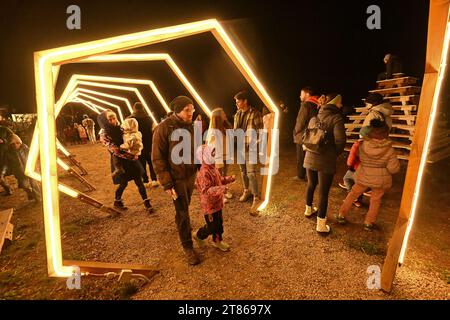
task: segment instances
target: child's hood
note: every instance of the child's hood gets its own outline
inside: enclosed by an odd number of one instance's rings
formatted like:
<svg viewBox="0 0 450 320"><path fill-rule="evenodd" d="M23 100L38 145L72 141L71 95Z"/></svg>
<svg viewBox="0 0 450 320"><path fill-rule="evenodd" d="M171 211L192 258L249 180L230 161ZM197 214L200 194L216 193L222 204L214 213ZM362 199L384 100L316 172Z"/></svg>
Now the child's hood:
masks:
<svg viewBox="0 0 450 320"><path fill-rule="evenodd" d="M216 162L215 161L213 154L214 149L212 146L208 145L202 145L197 148L196 152L196 156L202 165L212 165Z"/></svg>
<svg viewBox="0 0 450 320"><path fill-rule="evenodd" d="M364 142L359 144L359 148L361 148L366 154L370 156L370 157L379 158L386 154L392 147L392 142L388 139L367 139L369 140L364 140Z"/></svg>
<svg viewBox="0 0 450 320"><path fill-rule="evenodd" d="M133 118L129 118L125 119L122 125L123 130L126 132L138 132L139 130L139 128L137 120Z"/></svg>

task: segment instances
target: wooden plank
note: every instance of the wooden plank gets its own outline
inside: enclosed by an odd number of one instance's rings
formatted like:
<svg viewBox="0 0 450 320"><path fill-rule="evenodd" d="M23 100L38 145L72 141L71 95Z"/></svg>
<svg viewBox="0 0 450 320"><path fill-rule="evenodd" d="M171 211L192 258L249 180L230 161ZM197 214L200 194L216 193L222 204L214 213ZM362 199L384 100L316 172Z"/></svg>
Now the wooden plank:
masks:
<svg viewBox="0 0 450 320"><path fill-rule="evenodd" d="M403 124L393 123L392 126L394 128L405 130L412 132L415 130L415 126ZM350 129L353 128L362 128L363 124L361 123L347 123L346 122L345 127Z"/></svg>
<svg viewBox="0 0 450 320"><path fill-rule="evenodd" d="M403 115L393 114L390 116L392 119L401 120L414 120L416 119L416 115ZM351 115L350 114L349 119L353 120L360 119L365 119L366 116L356 115Z"/></svg>
<svg viewBox="0 0 450 320"><path fill-rule="evenodd" d="M383 80L377 81L376 85L378 89L397 87L417 84L418 80L418 78L412 77L400 77L402 78L398 78Z"/></svg>
<svg viewBox="0 0 450 320"><path fill-rule="evenodd" d="M80 268L80 272L84 273L87 272L92 274L101 275L109 272L113 272L119 274L123 270L131 270L135 274L141 274L149 278L159 272L154 266L133 264L110 263L87 261L63 260L63 266L76 266Z"/></svg>
<svg viewBox="0 0 450 320"><path fill-rule="evenodd" d="M393 110L398 111L404 111L408 110L411 111L415 111L417 110L417 106L415 105L392 105ZM357 112L361 112L368 109L365 107L356 107L355 110Z"/></svg>
<svg viewBox="0 0 450 320"><path fill-rule="evenodd" d="M5 239L13 240L12 239L12 234L13 226L10 222L13 212L13 208L1 211L0 212L0 254L5 241Z"/></svg>
<svg viewBox="0 0 450 320"><path fill-rule="evenodd" d="M374 93L378 93L382 95L393 94L399 94L402 96L410 95L419 94L421 90L421 87L415 86L404 86L400 87L388 88L381 89L369 90L369 92Z"/></svg>

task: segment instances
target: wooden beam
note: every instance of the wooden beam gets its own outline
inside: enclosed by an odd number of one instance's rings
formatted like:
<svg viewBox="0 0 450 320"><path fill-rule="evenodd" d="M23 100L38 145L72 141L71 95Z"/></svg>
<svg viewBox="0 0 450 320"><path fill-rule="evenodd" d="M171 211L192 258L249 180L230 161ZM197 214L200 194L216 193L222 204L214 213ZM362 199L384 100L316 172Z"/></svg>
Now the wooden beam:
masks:
<svg viewBox="0 0 450 320"><path fill-rule="evenodd" d="M5 239L12 240L12 234L13 226L10 222L13 212L13 208L1 211L0 212L0 254L5 241Z"/></svg>
<svg viewBox="0 0 450 320"><path fill-rule="evenodd" d="M411 146L412 148L410 154L398 219L391 239L389 243L387 254L382 270L381 283L382 290L389 292L391 291L401 252L407 230L412 208L417 185L423 152L427 152L424 148L429 123L438 76L444 46L445 34L449 20L450 0L431 0L429 8L428 33L425 73L419 105L415 133Z"/></svg>
<svg viewBox="0 0 450 320"><path fill-rule="evenodd" d="M131 270L133 274L140 274L150 278L160 272L153 266L133 264L106 263L102 262L86 261L63 260L63 266L76 266L80 268L80 273L89 273L86 275L105 275L110 272L115 273L119 275L121 271L127 270Z"/></svg>

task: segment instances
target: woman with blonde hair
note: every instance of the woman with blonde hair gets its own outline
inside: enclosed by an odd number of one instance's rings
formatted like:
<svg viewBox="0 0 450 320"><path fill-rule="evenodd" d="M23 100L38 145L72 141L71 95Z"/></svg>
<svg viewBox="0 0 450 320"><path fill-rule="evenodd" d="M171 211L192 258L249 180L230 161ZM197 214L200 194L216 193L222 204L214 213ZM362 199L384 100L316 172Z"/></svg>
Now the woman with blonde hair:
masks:
<svg viewBox="0 0 450 320"><path fill-rule="evenodd" d="M210 123L207 133L206 144L215 148L215 166L220 172L222 176L227 176L229 164L229 156L227 143L226 130L233 127L227 119L227 116L222 108L215 108L212 112ZM225 195L224 204L229 199L233 198L233 195L228 189Z"/></svg>

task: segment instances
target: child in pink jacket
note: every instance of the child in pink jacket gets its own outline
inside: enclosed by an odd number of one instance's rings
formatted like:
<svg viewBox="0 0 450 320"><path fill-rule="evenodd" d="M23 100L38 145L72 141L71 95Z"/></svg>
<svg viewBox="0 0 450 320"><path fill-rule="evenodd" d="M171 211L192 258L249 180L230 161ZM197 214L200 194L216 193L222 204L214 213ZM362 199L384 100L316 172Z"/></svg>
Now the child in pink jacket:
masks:
<svg viewBox="0 0 450 320"><path fill-rule="evenodd" d="M201 161L202 165L196 177L196 186L200 196L200 205L205 217L206 224L195 232L193 232L193 238L201 248L206 244L206 240L211 234L213 242L213 246L223 251L228 251L230 246L222 240L223 228L223 222L222 211L224 204L224 195L228 189L225 185L235 181L235 176L227 176L223 177L215 165L215 150L212 146L206 145L202 145L197 149L196 156Z"/></svg>

